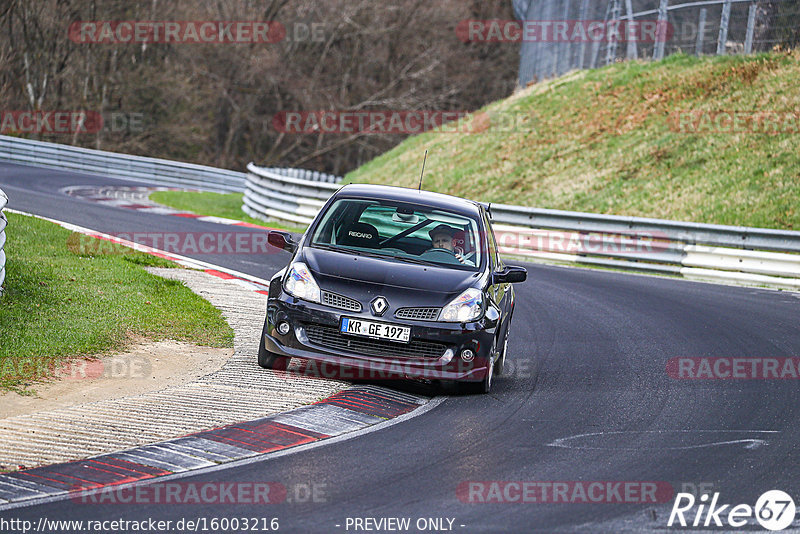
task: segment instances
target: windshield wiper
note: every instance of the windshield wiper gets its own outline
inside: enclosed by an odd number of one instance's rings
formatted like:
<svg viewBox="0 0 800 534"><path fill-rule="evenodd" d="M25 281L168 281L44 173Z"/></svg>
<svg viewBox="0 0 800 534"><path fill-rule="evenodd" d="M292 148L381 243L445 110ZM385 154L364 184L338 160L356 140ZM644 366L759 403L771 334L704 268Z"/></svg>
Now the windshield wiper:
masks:
<svg viewBox="0 0 800 534"><path fill-rule="evenodd" d="M381 258L389 258L394 257L387 255L383 254L379 254L361 250L340 247L332 245L326 244L313 244L312 242L312 247L338 252L349 253L355 255L372 257Z"/></svg>
<svg viewBox="0 0 800 534"><path fill-rule="evenodd" d="M438 263L411 257L403 256L392 256L392 258L411 263L426 265L435 266L439 267L443 265Z"/></svg>

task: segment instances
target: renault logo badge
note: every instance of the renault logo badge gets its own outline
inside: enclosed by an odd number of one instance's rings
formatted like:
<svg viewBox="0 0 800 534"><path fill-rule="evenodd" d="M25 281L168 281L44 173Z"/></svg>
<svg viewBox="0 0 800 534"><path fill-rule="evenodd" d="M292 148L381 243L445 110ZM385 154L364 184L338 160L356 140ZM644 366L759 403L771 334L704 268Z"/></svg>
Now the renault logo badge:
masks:
<svg viewBox="0 0 800 534"><path fill-rule="evenodd" d="M371 301L371 308L374 315L378 316L382 316L389 307L388 301L384 297L380 296Z"/></svg>

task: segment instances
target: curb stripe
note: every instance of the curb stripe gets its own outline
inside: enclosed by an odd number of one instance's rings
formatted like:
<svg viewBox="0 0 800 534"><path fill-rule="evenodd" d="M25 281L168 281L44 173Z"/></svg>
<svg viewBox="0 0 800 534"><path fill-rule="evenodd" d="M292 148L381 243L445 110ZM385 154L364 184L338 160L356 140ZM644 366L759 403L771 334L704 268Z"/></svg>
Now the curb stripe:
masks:
<svg viewBox="0 0 800 534"><path fill-rule="evenodd" d="M118 464L121 469L125 469L131 472L136 473L139 478L148 478L170 474L171 472L122 459L116 458L109 455L105 455L89 459L91 461L113 466Z"/></svg>
<svg viewBox="0 0 800 534"><path fill-rule="evenodd" d="M0 481L0 485L10 486L10 487L14 488L34 491L38 493L58 493L58 490L50 487L43 487L35 483L20 479L8 477Z"/></svg>
<svg viewBox="0 0 800 534"><path fill-rule="evenodd" d="M251 454L249 450L244 449L220 442L203 438L198 435L171 440L165 443L179 450L184 450L190 454L221 463L245 457Z"/></svg>
<svg viewBox="0 0 800 534"><path fill-rule="evenodd" d="M0 482L0 498L6 501L10 501L22 499L41 497L49 494L51 492L42 491L38 489L37 490ZM57 489L53 491L57 493Z"/></svg>
<svg viewBox="0 0 800 534"><path fill-rule="evenodd" d="M13 473L6 476L38 485L53 488L60 490L68 489L73 485L70 483L66 483L52 478L37 474L31 473L27 471L21 471L23 472ZM51 476L55 476L55 474L50 474Z"/></svg>
<svg viewBox="0 0 800 534"><path fill-rule="evenodd" d="M108 461L100 461L95 459L93 460L88 460L87 463L92 464L97 464L107 469L112 469L115 471L111 471L119 476L131 478L129 479L133 480L138 479L143 475L147 475L147 474L137 470L131 468L121 467L113 465ZM113 460L112 458L107 460Z"/></svg>

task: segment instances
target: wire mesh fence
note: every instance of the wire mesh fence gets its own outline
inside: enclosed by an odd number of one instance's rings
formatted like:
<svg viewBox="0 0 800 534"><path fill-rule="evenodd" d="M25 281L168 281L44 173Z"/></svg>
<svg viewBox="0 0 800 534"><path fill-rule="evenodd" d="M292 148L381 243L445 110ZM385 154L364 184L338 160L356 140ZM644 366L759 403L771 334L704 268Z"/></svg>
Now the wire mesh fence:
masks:
<svg viewBox="0 0 800 534"><path fill-rule="evenodd" d="M521 55L519 82L522 86L559 75L574 69L594 68L624 59L659 59L677 52L692 54L746 54L771 50L777 47L793 48L800 44L800 0L514 0L514 9L520 25Z"/></svg>

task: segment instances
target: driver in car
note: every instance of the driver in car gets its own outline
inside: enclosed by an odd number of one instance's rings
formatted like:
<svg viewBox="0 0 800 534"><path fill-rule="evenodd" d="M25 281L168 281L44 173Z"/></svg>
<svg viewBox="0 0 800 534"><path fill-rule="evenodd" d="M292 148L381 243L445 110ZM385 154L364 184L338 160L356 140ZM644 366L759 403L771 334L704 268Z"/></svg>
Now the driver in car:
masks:
<svg viewBox="0 0 800 534"><path fill-rule="evenodd" d="M454 249L453 238L457 231L453 228L445 224L441 224L433 228L429 233L431 240L433 249L442 249L447 250L453 253L460 263L464 263L464 259L462 255Z"/></svg>

